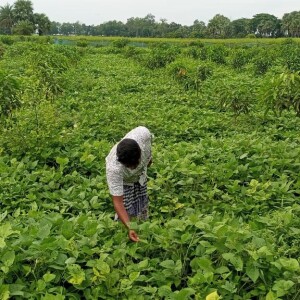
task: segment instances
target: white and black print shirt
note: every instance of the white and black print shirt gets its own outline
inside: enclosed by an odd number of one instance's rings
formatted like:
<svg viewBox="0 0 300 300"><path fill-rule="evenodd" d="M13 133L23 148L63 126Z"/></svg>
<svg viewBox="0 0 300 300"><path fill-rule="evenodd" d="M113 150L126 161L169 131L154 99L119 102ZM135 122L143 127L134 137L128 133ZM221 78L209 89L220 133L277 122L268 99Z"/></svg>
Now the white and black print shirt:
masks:
<svg viewBox="0 0 300 300"><path fill-rule="evenodd" d="M147 166L151 159L151 147L152 135L146 127L140 126L135 128L125 135L123 139L128 138L135 140L138 144L141 149L141 159L139 164L136 169L129 169L119 162L117 160L116 149L117 151L117 144L112 148L110 152L106 158L106 174L109 190L112 196L123 196L123 185L133 185L133 183L138 182L143 186L146 182L147 170Z"/></svg>

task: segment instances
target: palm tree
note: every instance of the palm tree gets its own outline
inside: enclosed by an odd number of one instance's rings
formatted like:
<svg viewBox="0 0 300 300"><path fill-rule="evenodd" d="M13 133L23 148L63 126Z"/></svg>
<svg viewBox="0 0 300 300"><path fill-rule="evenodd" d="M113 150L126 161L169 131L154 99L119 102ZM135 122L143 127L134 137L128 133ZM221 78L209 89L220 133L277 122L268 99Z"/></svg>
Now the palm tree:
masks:
<svg viewBox="0 0 300 300"><path fill-rule="evenodd" d="M12 27L14 23L13 10L13 5L6 4L6 5L0 7L0 31L7 34L11 34L12 30Z"/></svg>
<svg viewBox="0 0 300 300"><path fill-rule="evenodd" d="M33 23L34 19L33 9L33 5L31 1L27 0L17 0L14 4L13 11L14 17L16 22L23 21L28 21L32 23Z"/></svg>

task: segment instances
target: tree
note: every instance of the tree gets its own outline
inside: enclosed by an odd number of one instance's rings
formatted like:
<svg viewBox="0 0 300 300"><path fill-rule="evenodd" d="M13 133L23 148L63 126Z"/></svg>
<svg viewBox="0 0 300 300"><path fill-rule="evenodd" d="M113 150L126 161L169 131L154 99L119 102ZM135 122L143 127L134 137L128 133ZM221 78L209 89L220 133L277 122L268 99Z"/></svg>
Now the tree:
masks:
<svg viewBox="0 0 300 300"><path fill-rule="evenodd" d="M230 20L226 17L222 15L218 14L217 14L210 20L209 20L207 28L209 33L211 37L216 38L224 38L229 37L230 33Z"/></svg>
<svg viewBox="0 0 300 300"><path fill-rule="evenodd" d="M168 30L168 24L166 19L163 18L159 20L161 22L157 23L156 22L155 31L155 36L158 37L165 37Z"/></svg>
<svg viewBox="0 0 300 300"><path fill-rule="evenodd" d="M250 19L242 18L240 19L234 20L231 22L232 36L238 38L244 37L251 33L250 23L251 21Z"/></svg>
<svg viewBox="0 0 300 300"><path fill-rule="evenodd" d="M276 17L273 15L268 14L264 13L262 13L254 16L251 21L252 32L261 37L277 37L279 36L281 31L280 20Z"/></svg>
<svg viewBox="0 0 300 300"><path fill-rule="evenodd" d="M13 8L13 13L15 21L15 22L24 21L28 21L32 23L33 24L34 23L34 19L33 6L32 2L28 0L18 0L14 3Z"/></svg>
<svg viewBox="0 0 300 300"><path fill-rule="evenodd" d="M166 36L167 37L172 37L170 38L176 37L180 37L178 36L180 33L180 29L182 26L183 25L173 22L171 22L168 26L168 32Z"/></svg>
<svg viewBox="0 0 300 300"><path fill-rule="evenodd" d="M100 25L99 26L99 33L100 35L111 36L122 36L126 35L125 29L125 25L120 21L117 21L116 20L112 21L106 22Z"/></svg>
<svg viewBox="0 0 300 300"><path fill-rule="evenodd" d="M192 26L191 27L191 37L196 38L204 38L206 35L206 31L207 29L205 23L203 21L195 20Z"/></svg>
<svg viewBox="0 0 300 300"><path fill-rule="evenodd" d="M148 37L153 36L153 34L155 31L155 16L151 14L147 14L144 18L141 19L141 23L142 29L141 35L144 37Z"/></svg>
<svg viewBox="0 0 300 300"><path fill-rule="evenodd" d="M49 34L54 35L60 34L60 32L61 24L59 22L55 22L54 21L50 22L50 25Z"/></svg>
<svg viewBox="0 0 300 300"><path fill-rule="evenodd" d="M11 34L11 30L14 23L13 12L13 6L8 4L5 5L0 7L0 32L4 33L5 34Z"/></svg>
<svg viewBox="0 0 300 300"><path fill-rule="evenodd" d="M14 24L13 30L13 34L22 35L31 35L34 31L35 29L33 24L27 20L23 20L25 21L19 21L15 26Z"/></svg>
<svg viewBox="0 0 300 300"><path fill-rule="evenodd" d="M127 19L126 25L128 32L129 36L132 37L140 37L141 35L143 20L140 18L136 18L132 17L132 18Z"/></svg>
<svg viewBox="0 0 300 300"><path fill-rule="evenodd" d="M299 37L300 35L300 11L293 11L293 12L286 14L285 13L282 19L282 27L286 35L292 37Z"/></svg>
<svg viewBox="0 0 300 300"><path fill-rule="evenodd" d="M31 35L34 31L35 30L34 21L33 6L31 1L27 0L18 0L14 3L13 8L13 13L14 21L13 32L14 34L23 35Z"/></svg>
<svg viewBox="0 0 300 300"><path fill-rule="evenodd" d="M39 35L43 35L49 32L50 31L51 23L49 19L46 15L42 13L42 14L35 13L34 16L34 23L36 27L36 31L37 30Z"/></svg>
<svg viewBox="0 0 300 300"><path fill-rule="evenodd" d="M60 28L60 33L64 35L73 35L75 33L74 28L74 24L70 23L63 23Z"/></svg>
<svg viewBox="0 0 300 300"><path fill-rule="evenodd" d="M298 12L294 14L293 17L290 27L291 35L294 37L300 37L300 12Z"/></svg>

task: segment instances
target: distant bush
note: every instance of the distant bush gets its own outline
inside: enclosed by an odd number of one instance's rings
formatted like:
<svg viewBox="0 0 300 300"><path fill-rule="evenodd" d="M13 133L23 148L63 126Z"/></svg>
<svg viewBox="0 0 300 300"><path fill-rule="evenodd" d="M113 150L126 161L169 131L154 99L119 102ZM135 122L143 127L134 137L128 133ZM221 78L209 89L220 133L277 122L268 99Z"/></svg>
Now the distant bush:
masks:
<svg viewBox="0 0 300 300"><path fill-rule="evenodd" d="M2 42L2 43L7 45L11 45L16 41L10 36L0 36L0 42Z"/></svg>
<svg viewBox="0 0 300 300"><path fill-rule="evenodd" d="M168 64L175 60L176 56L180 53L177 47L170 47L166 48L162 47L163 48L159 47L160 48L155 48L151 49L150 53L146 56L144 62L146 66L150 69L153 69L165 67Z"/></svg>
<svg viewBox="0 0 300 300"><path fill-rule="evenodd" d="M79 40L76 42L76 46L81 47L87 47L88 46L88 42L85 40Z"/></svg>
<svg viewBox="0 0 300 300"><path fill-rule="evenodd" d="M123 48L129 44L130 40L125 38L121 38L123 39L114 40L112 43L113 47L119 48Z"/></svg>
<svg viewBox="0 0 300 300"><path fill-rule="evenodd" d="M247 35L246 34L246 38L253 39L251 38L256 38L256 35L252 33Z"/></svg>
<svg viewBox="0 0 300 300"><path fill-rule="evenodd" d="M218 64L226 64L226 58L229 52L228 48L222 45L214 45L209 48L209 54L208 52L209 59L213 62L214 62Z"/></svg>

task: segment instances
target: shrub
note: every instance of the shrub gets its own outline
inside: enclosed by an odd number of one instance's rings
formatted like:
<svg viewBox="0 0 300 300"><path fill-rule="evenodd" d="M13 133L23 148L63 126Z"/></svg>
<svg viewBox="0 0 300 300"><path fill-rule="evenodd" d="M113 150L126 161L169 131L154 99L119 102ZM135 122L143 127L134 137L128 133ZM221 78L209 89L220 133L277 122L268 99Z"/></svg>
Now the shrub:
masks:
<svg viewBox="0 0 300 300"><path fill-rule="evenodd" d="M221 45L216 45L218 46L211 46L209 50L209 59L214 62L218 64L226 64L226 57L228 54L228 50L225 46Z"/></svg>
<svg viewBox="0 0 300 300"><path fill-rule="evenodd" d="M248 114L251 110L255 102L256 86L255 82L247 76L240 76L233 76L219 81L219 82L215 89L215 98L218 104L220 110L230 111L234 113L235 117L241 114Z"/></svg>
<svg viewBox="0 0 300 300"><path fill-rule="evenodd" d="M274 52L267 49L261 49L256 56L252 59L254 70L254 74L257 75L261 75L265 74L268 70L274 63L276 59L276 56Z"/></svg>
<svg viewBox="0 0 300 300"><path fill-rule="evenodd" d="M130 40L125 38L121 38L123 39L114 40L112 43L113 47L119 48L123 48L129 44Z"/></svg>
<svg viewBox="0 0 300 300"><path fill-rule="evenodd" d="M151 49L151 52L146 56L145 61L144 60L146 66L150 69L162 68L173 61L174 61L179 51L176 47L172 47L167 49L161 48L155 48Z"/></svg>
<svg viewBox="0 0 300 300"><path fill-rule="evenodd" d="M0 116L4 116L6 117L11 115L13 110L21 106L21 100L19 95L19 91L20 87L19 82L15 77L8 73L3 71L0 71Z"/></svg>
<svg viewBox="0 0 300 300"><path fill-rule="evenodd" d="M281 56L284 64L287 69L292 72L300 71L300 46L298 45L292 40L292 42L284 44L281 49Z"/></svg>
<svg viewBox="0 0 300 300"><path fill-rule="evenodd" d="M235 51L232 56L231 63L232 67L237 70L241 70L250 60L249 55L247 51L248 50L243 49L239 49Z"/></svg>
<svg viewBox="0 0 300 300"><path fill-rule="evenodd" d="M266 113L271 109L275 115L281 115L284 110L288 110L292 107L297 114L300 118L300 73L298 72L290 73L286 72L278 75L272 76L266 79L265 83L262 87L260 91L260 97L266 106Z"/></svg>
<svg viewBox="0 0 300 300"><path fill-rule="evenodd" d="M8 36L2 36L1 35L0 40L3 44L10 45L12 45L14 43L14 39L12 37Z"/></svg>

